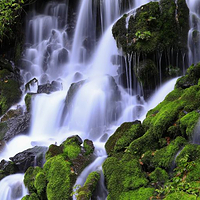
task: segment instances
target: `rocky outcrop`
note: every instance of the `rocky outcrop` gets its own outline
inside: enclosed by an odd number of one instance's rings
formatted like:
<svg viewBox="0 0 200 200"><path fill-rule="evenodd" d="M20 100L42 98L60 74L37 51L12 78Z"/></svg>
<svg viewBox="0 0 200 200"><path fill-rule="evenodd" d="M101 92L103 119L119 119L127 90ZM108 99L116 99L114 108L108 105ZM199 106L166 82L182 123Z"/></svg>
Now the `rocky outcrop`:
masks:
<svg viewBox="0 0 200 200"><path fill-rule="evenodd" d="M137 121L133 123L123 123L108 140L105 146L109 156L103 164L103 170L106 180L107 189L109 193L107 199L154 199L158 198L167 199L174 198L175 194L187 196L193 198L199 197L199 192L195 189L200 187L199 183L200 175L199 169L200 164L199 151L199 146L193 143L199 143L199 131L200 105L199 101L200 89L199 81L200 77L199 73L200 63L190 67L187 71L186 75L178 79L175 89L167 95L164 101L148 112L145 120L141 123ZM190 185L189 189L186 188Z"/></svg>
<svg viewBox="0 0 200 200"><path fill-rule="evenodd" d="M189 28L189 10L185 1L186 0L178 0L175 4L175 0L162 0L159 2L151 2L140 7L137 10L126 14L116 22L112 29L113 35L117 43L118 47L122 49L125 55L132 55L134 66L129 66L140 82L143 86L145 95L146 98L150 95L149 91L153 91L160 82L170 77L178 76L186 62L181 55L187 54L187 35Z"/></svg>
<svg viewBox="0 0 200 200"><path fill-rule="evenodd" d="M61 83L56 81L51 81L53 82L42 85L38 85L38 88L37 93L44 93L49 94L56 91L62 90L62 85Z"/></svg>
<svg viewBox="0 0 200 200"><path fill-rule="evenodd" d="M81 172L84 168L86 166L90 163L93 154L94 148L92 141L88 140L84 142L88 145L81 146L83 140L78 136L72 136L66 140L59 146L55 145L51 145L46 153L46 161L43 168L37 167L35 168L31 167L26 171L25 176L24 182L29 191L30 195L25 196L23 199L32 199L33 196L39 199L64 199L68 200L71 199L72 189L74 184L77 177ZM93 189L90 190L93 191Z"/></svg>
<svg viewBox="0 0 200 200"><path fill-rule="evenodd" d="M35 146L35 147L26 150L17 154L13 157L8 158L17 166L18 170L18 172L20 172L24 173L30 166L37 166L42 167L45 161L45 154L48 148L46 147Z"/></svg>

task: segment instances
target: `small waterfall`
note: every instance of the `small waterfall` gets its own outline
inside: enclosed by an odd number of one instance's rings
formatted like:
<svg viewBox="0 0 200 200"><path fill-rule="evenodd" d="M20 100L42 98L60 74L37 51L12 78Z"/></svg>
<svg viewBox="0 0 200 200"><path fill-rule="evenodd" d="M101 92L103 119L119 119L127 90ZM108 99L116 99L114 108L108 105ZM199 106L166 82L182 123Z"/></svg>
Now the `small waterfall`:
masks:
<svg viewBox="0 0 200 200"><path fill-rule="evenodd" d="M194 64L195 64L200 61L200 56L199 58L200 50L200 5L198 0L188 0L186 1L190 11L190 29L188 33L188 39L189 57L189 65Z"/></svg>
<svg viewBox="0 0 200 200"><path fill-rule="evenodd" d="M27 195L28 193L28 192L23 183L24 175L22 174L15 174L6 177L0 181L0 199L3 200L21 200L23 196Z"/></svg>

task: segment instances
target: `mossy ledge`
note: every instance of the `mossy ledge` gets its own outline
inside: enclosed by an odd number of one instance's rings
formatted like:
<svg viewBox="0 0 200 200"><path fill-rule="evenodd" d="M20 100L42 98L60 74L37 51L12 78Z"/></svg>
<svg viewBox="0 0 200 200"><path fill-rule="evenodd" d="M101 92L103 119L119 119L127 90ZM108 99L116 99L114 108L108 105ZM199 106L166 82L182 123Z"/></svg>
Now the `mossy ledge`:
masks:
<svg viewBox="0 0 200 200"><path fill-rule="evenodd" d="M47 200L45 199L52 200L59 199L68 200L72 199L72 189L77 177L86 166L91 162L91 158L93 154L94 149L93 145L91 141L87 140L86 143L89 143L91 148L89 151L80 145L83 143L79 136L73 136L68 138L59 146L52 144L46 153L46 161L43 168L37 167L31 167L26 171L24 181L26 187L28 188L30 195L23 197L23 200L32 200L30 199ZM92 180L93 175L89 176ZM94 176L95 180L96 180L96 175ZM93 189L90 193L92 194Z"/></svg>
<svg viewBox="0 0 200 200"><path fill-rule="evenodd" d="M148 112L145 120L141 123L137 121L132 123L123 123L108 140L105 146L108 154L108 157L103 165L103 170L108 191L108 200L119 199L139 199L143 200L148 199L177 199L177 197L189 199L193 199L200 198L200 186L199 182L200 178L200 150L199 145L191 143L192 139L199 125L200 111L200 73L198 73L200 69L200 63L191 66L187 71L186 75L178 79L174 90L166 96L165 100Z"/></svg>

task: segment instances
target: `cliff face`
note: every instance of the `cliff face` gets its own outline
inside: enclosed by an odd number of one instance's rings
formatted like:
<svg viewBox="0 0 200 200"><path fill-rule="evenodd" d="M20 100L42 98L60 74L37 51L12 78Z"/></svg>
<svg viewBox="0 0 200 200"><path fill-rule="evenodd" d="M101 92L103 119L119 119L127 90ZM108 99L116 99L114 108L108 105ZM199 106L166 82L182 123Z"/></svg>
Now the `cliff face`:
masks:
<svg viewBox="0 0 200 200"><path fill-rule="evenodd" d="M152 90L164 79L179 75L182 70L185 61L182 56L187 52L187 35L189 28L189 10L185 1L183 0L178 0L176 4L174 0L162 0L159 2L151 2L142 6L135 11L126 14L120 19L116 23L113 27L113 35L116 40L118 47L122 49L123 53L126 55L128 54L133 56L133 66L129 66L136 75L141 84L142 84L145 91L145 96L148 96L147 90Z"/></svg>

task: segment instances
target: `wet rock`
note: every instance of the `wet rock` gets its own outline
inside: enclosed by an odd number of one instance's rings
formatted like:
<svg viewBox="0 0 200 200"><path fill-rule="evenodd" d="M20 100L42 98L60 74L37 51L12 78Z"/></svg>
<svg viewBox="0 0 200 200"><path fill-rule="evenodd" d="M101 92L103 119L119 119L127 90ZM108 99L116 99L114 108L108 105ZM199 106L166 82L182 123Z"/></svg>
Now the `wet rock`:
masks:
<svg viewBox="0 0 200 200"><path fill-rule="evenodd" d="M27 112L23 114L16 117L10 119L5 122L4 123L4 135L3 139L4 141L8 141L13 138L13 137L23 133L27 133L30 127L30 122L31 114ZM1 130L2 132L2 129Z"/></svg>
<svg viewBox="0 0 200 200"><path fill-rule="evenodd" d="M2 160L0 163L0 180L9 175L16 173L18 173L18 167L13 162L9 161Z"/></svg>
<svg viewBox="0 0 200 200"><path fill-rule="evenodd" d="M37 93L44 93L49 94L56 91L62 90L62 85L61 83L56 81L51 81L53 82L42 85L39 85L38 88Z"/></svg>
<svg viewBox="0 0 200 200"><path fill-rule="evenodd" d="M108 138L108 134L106 133L100 138L100 142L106 142L106 141Z"/></svg>
<svg viewBox="0 0 200 200"><path fill-rule="evenodd" d="M69 54L67 49L65 48L61 48L63 49L59 50L58 55L58 64L62 64L66 63L69 59Z"/></svg>
<svg viewBox="0 0 200 200"><path fill-rule="evenodd" d="M15 155L15 156L10 158L11 161L15 163L15 164L18 168L19 172L24 172L31 166L38 166L42 167L44 163L44 156L47 150L47 147L43 147L35 146L34 148L28 149Z"/></svg>

